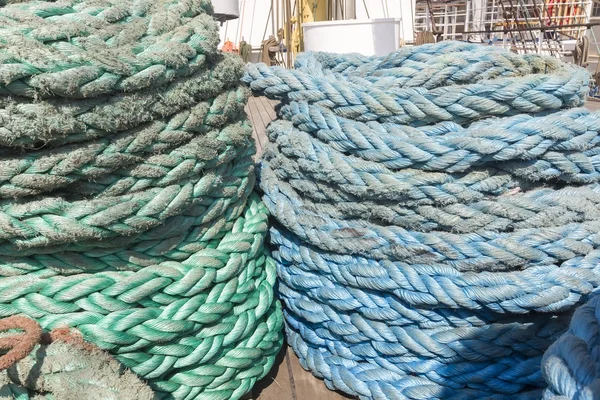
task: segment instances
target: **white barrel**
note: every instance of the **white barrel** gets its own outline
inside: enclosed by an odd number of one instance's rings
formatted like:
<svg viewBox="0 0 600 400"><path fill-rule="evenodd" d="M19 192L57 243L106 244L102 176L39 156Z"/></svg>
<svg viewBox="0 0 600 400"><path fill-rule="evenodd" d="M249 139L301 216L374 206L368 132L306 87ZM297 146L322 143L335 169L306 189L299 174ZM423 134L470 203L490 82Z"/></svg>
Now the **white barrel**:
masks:
<svg viewBox="0 0 600 400"><path fill-rule="evenodd" d="M328 21L303 23L304 35L304 51L319 51L345 54L350 53L358 53L368 56L383 56L399 49L400 19L394 18L386 18L382 19Z"/></svg>
<svg viewBox="0 0 600 400"><path fill-rule="evenodd" d="M220 20L227 20L239 18L240 14L239 7L239 0L213 0L213 6L215 13L215 17Z"/></svg>

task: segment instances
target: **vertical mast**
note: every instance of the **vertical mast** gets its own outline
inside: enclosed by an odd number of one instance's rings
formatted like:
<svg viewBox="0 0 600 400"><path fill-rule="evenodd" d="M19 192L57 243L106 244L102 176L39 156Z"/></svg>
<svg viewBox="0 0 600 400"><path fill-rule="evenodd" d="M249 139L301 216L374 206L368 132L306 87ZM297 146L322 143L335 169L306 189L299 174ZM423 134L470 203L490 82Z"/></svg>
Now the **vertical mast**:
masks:
<svg viewBox="0 0 600 400"><path fill-rule="evenodd" d="M346 20L352 19L356 19L356 1L354 0L346 0L345 3L344 12L344 16Z"/></svg>
<svg viewBox="0 0 600 400"><path fill-rule="evenodd" d="M292 68L292 62L291 49L292 45L291 40L291 23L292 13L291 0L285 0L285 32L286 52L287 68Z"/></svg>
<svg viewBox="0 0 600 400"><path fill-rule="evenodd" d="M276 25L275 20L276 16L275 9L275 4L276 0L271 0L271 19L272 31L275 36L276 34Z"/></svg>

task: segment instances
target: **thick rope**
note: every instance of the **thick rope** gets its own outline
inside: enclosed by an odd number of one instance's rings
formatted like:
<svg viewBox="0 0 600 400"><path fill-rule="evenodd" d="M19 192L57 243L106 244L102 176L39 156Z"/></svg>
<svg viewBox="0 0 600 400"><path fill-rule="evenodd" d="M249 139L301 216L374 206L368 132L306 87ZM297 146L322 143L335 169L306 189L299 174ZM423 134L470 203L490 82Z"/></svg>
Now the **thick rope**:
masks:
<svg viewBox="0 0 600 400"><path fill-rule="evenodd" d="M282 68L271 68L259 64L249 66L244 81L249 83L252 90L272 98L284 98L294 101L305 101L325 106L341 116L362 121L375 121L419 125L443 121L462 123L493 116L506 116L524 112L533 113L583 105L590 76L584 69L567 66L551 74L536 74L515 78L503 78L483 81L463 86L442 86L434 89L416 88L404 88L397 78L390 79L384 78L386 84L378 85L360 77L353 76L340 78L322 74L308 74L304 71L289 71Z"/></svg>
<svg viewBox="0 0 600 400"><path fill-rule="evenodd" d="M66 329L57 329L42 336L42 330L36 322L27 318L15 316L0 320L0 328L7 336L0 339L0 347L9 351L0 358L0 399L51 399L55 398L66 399L104 399L109 398L132 399L154 399L152 391L131 372L123 368L114 359L94 345L83 341L77 334ZM22 330L23 334L12 334L7 331Z"/></svg>
<svg viewBox="0 0 600 400"><path fill-rule="evenodd" d="M447 42L434 47L440 51L426 56L424 52L415 48L402 53L394 53L384 58L374 60L357 55L350 57L324 53L307 53L299 55L295 64L299 70L309 69L319 63L327 69L323 73L327 74L331 72L363 77L372 83L381 86L386 84L384 77L388 77L402 87L423 87L429 89L448 84L468 84L479 80L492 79L500 77L516 77L536 73L546 73L559 69L559 62L554 59L532 55L524 57L511 53L496 51L487 52L483 57L478 50L481 46L465 43ZM441 49L442 45L446 47L446 52ZM357 69L352 69L349 65L353 65Z"/></svg>
<svg viewBox="0 0 600 400"><path fill-rule="evenodd" d="M247 123L241 122L207 132L203 135L193 132L197 128L188 123L186 127L176 127L169 129L167 125L158 122L149 124L148 129L136 129L109 138L103 138L80 145L65 146L55 149L32 152L23 157L1 160L0 192L4 197L11 198L29 196L60 189L65 191L82 193L84 186L93 185L96 192L101 191L100 196L123 194L109 189L113 187L122 186L119 182L127 177L138 179L122 190L141 190L139 181L143 179L153 179L145 186L164 186L164 182L173 182L184 177L189 177L191 172L214 167L230 161L239 155L239 148L248 148L248 132L251 128ZM103 180L92 184L84 181L99 178ZM106 183L106 175L111 175L115 179ZM92 194L88 189L83 193Z"/></svg>
<svg viewBox="0 0 600 400"><path fill-rule="evenodd" d="M130 93L122 93L74 102L68 99L54 98L41 101L29 101L8 97L0 97L0 144L12 147L23 144L36 147L55 140L72 142L71 136L88 138L112 134L133 128L142 123L170 116L181 111L192 108L200 102L211 98L234 86L241 72L241 64L231 55L218 56L214 64L186 78L168 84Z"/></svg>
<svg viewBox="0 0 600 400"><path fill-rule="evenodd" d="M260 183L266 205L277 221L270 234L280 281L279 290L286 307L287 335L303 366L325 380L327 386L364 399L539 399L546 384L541 366L544 352L566 330L572 310L591 297L600 285L600 213L598 154L600 115L581 109L561 110L583 104L589 78L586 71L540 56L519 56L492 47L452 42L402 49L383 58L308 53L299 57L294 71L249 65L244 80L256 94L282 99L278 119L266 129L269 140L260 167Z"/></svg>
<svg viewBox="0 0 600 400"><path fill-rule="evenodd" d="M543 399L592 399L597 397L600 390L598 349L599 326L600 316L600 298L596 297L575 311L568 331L555 342L546 352L542 361L542 370L549 386L544 392Z"/></svg>
<svg viewBox="0 0 600 400"><path fill-rule="evenodd" d="M165 2L113 1L99 4L73 0L56 5L49 3L39 3L31 6L7 8L0 11L0 32L2 47L0 59L4 63L0 69L0 93L31 97L47 96L80 97L94 97L116 91L131 91L166 83L195 72L205 64L208 57L216 55L216 47L219 41L218 29L211 16L204 13L210 9L210 2L178 1Z"/></svg>
<svg viewBox="0 0 600 400"><path fill-rule="evenodd" d="M23 315L33 318L46 330L71 327L149 384L157 399L239 399L269 371L282 344L283 313L274 296L275 262L265 254L264 241L268 231L266 207L251 193L255 183L254 144L251 125L243 112L249 91L239 83L244 68L238 57L217 52L218 32L208 0L68 1L64 2L19 2L0 8L0 156L0 317ZM92 365L74 362L85 380ZM26 365L38 362L33 354Z"/></svg>

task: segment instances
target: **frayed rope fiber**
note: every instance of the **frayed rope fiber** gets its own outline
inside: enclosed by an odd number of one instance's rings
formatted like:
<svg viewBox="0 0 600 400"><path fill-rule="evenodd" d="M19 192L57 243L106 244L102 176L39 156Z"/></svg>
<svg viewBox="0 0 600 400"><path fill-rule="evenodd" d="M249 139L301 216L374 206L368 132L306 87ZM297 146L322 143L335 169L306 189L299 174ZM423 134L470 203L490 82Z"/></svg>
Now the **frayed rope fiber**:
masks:
<svg viewBox="0 0 600 400"><path fill-rule="evenodd" d="M40 326L33 320L20 316L13 316L0 320L0 350L8 352L0 357L0 400L56 399L69 400L88 399L92 400L109 399L129 399L150 400L154 398L152 390L130 371L126 370L123 366L97 347L82 340L77 334L65 329L56 329L51 332L43 334Z"/></svg>
<svg viewBox="0 0 600 400"><path fill-rule="evenodd" d="M278 268L279 290L285 306L287 337L304 367L325 380L327 386L364 399L538 399L555 394L571 399L595 399L600 395L593 383L596 331L582 336L583 318L596 312L592 302L576 315L569 335L555 343L541 365L545 351L567 330L573 310L593 296L600 283L600 168L600 115L578 107L584 104L590 78L586 70L539 55L516 55L495 47L449 41L399 50L385 57L309 53L298 56L295 70L249 64L243 79L255 93L281 100L277 120L266 129L270 142L261 161L259 177L264 202L276 221L270 236ZM569 337L579 334L590 347L588 351ZM575 364L585 353L591 362L580 368ZM578 346L579 352L568 352L568 346Z"/></svg>
<svg viewBox="0 0 600 400"><path fill-rule="evenodd" d="M209 0L80 0L20 2L8 0L0 10L0 318L21 315L33 318L43 329L72 328L147 382L157 399L238 399L269 371L283 342L283 315L273 292L276 275L274 260L265 254L264 241L268 231L266 206L252 192L255 181L253 132L244 110L249 91L240 82L244 66L238 57L217 52L219 34Z"/></svg>

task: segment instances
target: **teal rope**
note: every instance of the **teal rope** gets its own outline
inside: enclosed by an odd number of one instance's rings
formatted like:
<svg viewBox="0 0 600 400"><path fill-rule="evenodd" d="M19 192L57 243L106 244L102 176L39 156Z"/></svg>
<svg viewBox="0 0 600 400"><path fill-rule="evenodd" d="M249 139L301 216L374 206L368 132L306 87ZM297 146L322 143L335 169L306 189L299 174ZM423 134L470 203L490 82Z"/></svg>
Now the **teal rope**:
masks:
<svg viewBox="0 0 600 400"><path fill-rule="evenodd" d="M600 281L598 142L600 135L599 114L578 108L562 110L583 104L588 83L587 72L542 56L518 56L493 47L452 42L403 49L382 58L317 53L299 56L295 71L249 65L243 79L255 93L282 100L277 119L266 129L269 142L260 165L259 179L264 201L276 222L269 234L278 268L279 292L286 306L287 337L304 367L325 380L327 386L364 399L540 399L550 373L560 388L560 377L572 372L572 382L586 382L575 368L577 356L569 356L561 373L541 369L544 352L564 333L573 309L596 294Z"/></svg>
<svg viewBox="0 0 600 400"><path fill-rule="evenodd" d="M244 68L238 57L217 52L218 30L209 0L154 1L75 0L64 2L14 2L0 9L0 286L0 318L21 314L34 319L45 329L72 327L146 382L159 399L239 399L270 370L283 342L283 313L274 293L276 264L264 250L268 214L265 205L252 192L255 182L255 145L250 124L244 111L249 91L239 83Z"/></svg>
<svg viewBox="0 0 600 400"><path fill-rule="evenodd" d="M242 69L240 63L231 55L222 55L212 65L185 79L178 80L166 85L153 87L136 92L122 93L75 102L66 99L54 98L41 101L30 101L8 97L0 97L0 144L10 147L19 146L22 142L28 147L36 147L59 140L73 142L72 136L76 136L79 140L111 134L130 129L142 123L166 117L195 106L201 101L210 99L235 86Z"/></svg>
<svg viewBox="0 0 600 400"><path fill-rule="evenodd" d="M71 0L71 4L63 2L58 6L42 2L0 10L0 41L3 45L0 54L3 65L0 71L0 94L32 97L47 96L80 97L94 97L116 91L132 91L170 82L179 77L187 76L199 70L209 58L215 56L219 38L217 25L207 13L213 11L209 1L196 2L142 3L129 0L92 6L78 0ZM26 47L30 52L19 51ZM115 30L115 24L120 24L119 29Z"/></svg>

